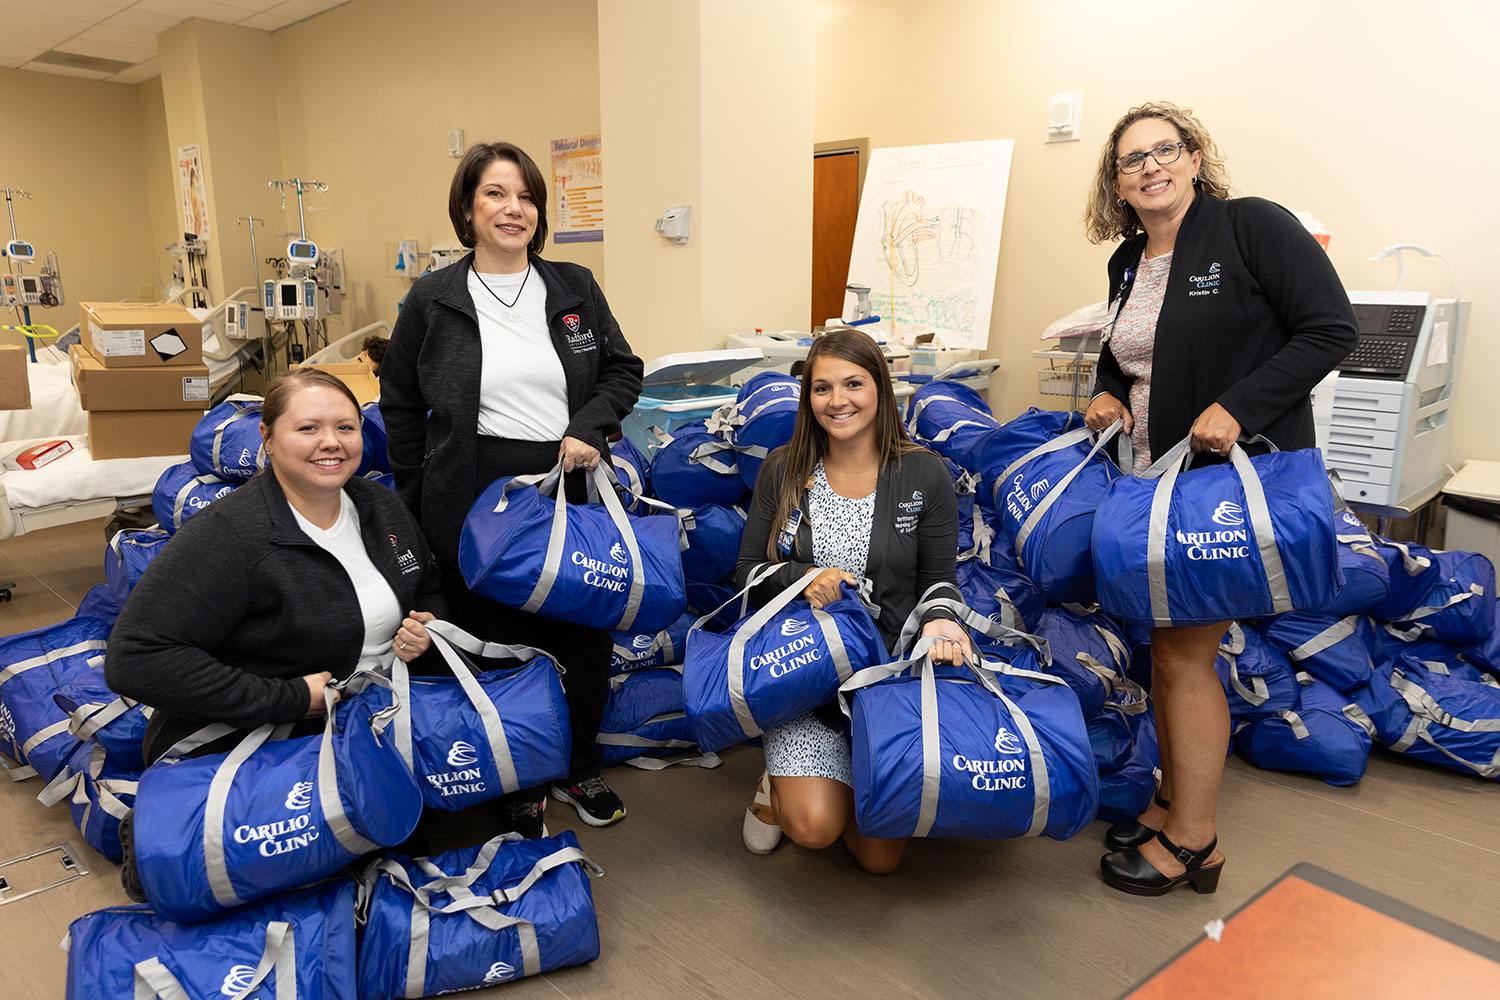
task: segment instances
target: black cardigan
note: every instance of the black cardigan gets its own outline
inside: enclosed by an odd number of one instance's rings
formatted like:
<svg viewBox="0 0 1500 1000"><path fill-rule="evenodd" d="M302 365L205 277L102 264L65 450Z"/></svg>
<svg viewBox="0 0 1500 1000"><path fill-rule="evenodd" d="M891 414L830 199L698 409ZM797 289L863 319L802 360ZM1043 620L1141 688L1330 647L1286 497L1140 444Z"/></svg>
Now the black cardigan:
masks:
<svg viewBox="0 0 1500 1000"><path fill-rule="evenodd" d="M1148 418L1151 454L1156 459L1185 437L1199 414L1216 401L1251 435L1262 434L1285 450L1315 446L1309 391L1357 345L1358 331L1352 307L1328 256L1292 214L1280 206L1259 198L1224 200L1199 193L1190 207L1177 234L1168 282L1155 333ZM1126 299L1148 237L1143 232L1122 243L1109 260L1110 300ZM1092 395L1108 391L1128 407L1130 383L1106 343L1102 348Z"/></svg>
<svg viewBox="0 0 1500 1000"><path fill-rule="evenodd" d="M963 600L956 583L957 502L952 479L942 461L933 453L923 450L906 454L899 463L889 462L879 474L865 575L872 585L872 601L880 607L876 623L888 651L894 647L901 628L920 598L932 584L948 584L941 596ZM767 563L767 538L783 526L772 525L785 464L784 449L771 452L759 472L733 578L736 588L744 588L756 566ZM802 517L790 556L781 563L781 568L750 593L753 603L763 604L815 566L811 521ZM935 618L953 618L947 611L925 614L922 625ZM806 513L806 490L800 507Z"/></svg>
<svg viewBox="0 0 1500 1000"><path fill-rule="evenodd" d="M483 484L476 484L481 341L476 310L467 287L474 254L417 280L400 310L380 371L380 409L386 425L389 454L398 492L416 515L442 565L456 567L459 534L464 519ZM599 448L608 462L606 438L618 430L621 419L633 409L642 387L643 363L632 352L589 270L576 264L549 262L534 256L529 261L546 286L546 310L550 335L564 370L570 422L565 434Z"/></svg>
<svg viewBox="0 0 1500 1000"><path fill-rule="evenodd" d="M239 729L301 721L309 709L309 689L302 676L327 669L337 678L347 677L357 665L366 636L354 584L335 556L318 546L298 525L275 476L266 470L184 523L150 564L129 596L109 639L104 675L112 691L156 708L146 736L147 760L206 723L222 721ZM437 567L408 509L392 491L368 480L353 478L344 487L356 507L362 541L376 569L391 585L402 613L418 609L446 618L447 608Z"/></svg>

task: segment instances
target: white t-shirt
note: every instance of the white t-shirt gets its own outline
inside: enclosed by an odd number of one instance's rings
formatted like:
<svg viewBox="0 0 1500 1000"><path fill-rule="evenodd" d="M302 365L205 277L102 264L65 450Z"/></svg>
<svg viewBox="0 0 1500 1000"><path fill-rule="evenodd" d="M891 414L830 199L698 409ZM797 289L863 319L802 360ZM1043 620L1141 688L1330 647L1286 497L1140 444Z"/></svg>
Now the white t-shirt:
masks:
<svg viewBox="0 0 1500 1000"><path fill-rule="evenodd" d="M481 435L528 441L558 441L564 436L569 420L565 373L546 326L546 284L537 273L479 275L471 269L468 276L468 289L476 307L482 346L478 430ZM516 304L508 309L497 297Z"/></svg>
<svg viewBox="0 0 1500 1000"><path fill-rule="evenodd" d="M365 628L365 637L357 669L389 664L393 639L404 617L393 590L373 564L363 544L357 515L352 498L341 490L341 510L333 526L327 529L318 528L293 507L292 512L302 530L320 547L332 554L345 570L354 586Z"/></svg>

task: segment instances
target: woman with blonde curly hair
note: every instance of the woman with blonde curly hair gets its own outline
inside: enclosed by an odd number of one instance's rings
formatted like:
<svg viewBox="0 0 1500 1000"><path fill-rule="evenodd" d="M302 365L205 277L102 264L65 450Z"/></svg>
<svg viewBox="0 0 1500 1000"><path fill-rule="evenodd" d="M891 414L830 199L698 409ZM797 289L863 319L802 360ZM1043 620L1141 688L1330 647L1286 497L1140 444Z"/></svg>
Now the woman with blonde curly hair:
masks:
<svg viewBox="0 0 1500 1000"><path fill-rule="evenodd" d="M1132 439L1136 474L1187 436L1202 462L1222 461L1241 436L1262 436L1284 450L1315 446L1309 391L1355 347L1359 335L1351 306L1326 253L1289 211L1263 198L1230 198L1227 170L1214 141L1189 109L1158 101L1133 108L1116 124L1103 148L1083 221L1090 242L1123 239L1108 263L1112 322L1106 329L1086 423L1098 431L1119 420ZM1229 732L1228 707L1213 665L1227 623L1151 630L1152 681L1162 777L1154 802L1135 820L1110 827L1100 868L1107 883L1125 892L1157 896L1186 881L1201 893L1214 892L1225 859L1217 847L1215 814Z"/></svg>

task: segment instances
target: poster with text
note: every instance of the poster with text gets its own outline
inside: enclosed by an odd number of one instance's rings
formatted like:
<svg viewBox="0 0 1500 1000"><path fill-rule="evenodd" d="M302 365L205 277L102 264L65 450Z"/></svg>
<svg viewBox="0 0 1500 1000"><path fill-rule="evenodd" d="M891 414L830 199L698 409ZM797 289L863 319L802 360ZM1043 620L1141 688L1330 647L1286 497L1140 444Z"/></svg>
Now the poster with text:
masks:
<svg viewBox="0 0 1500 1000"><path fill-rule="evenodd" d="M872 311L881 317L880 329L899 338L933 331L946 346L983 349L987 346L1003 217L1014 142L1008 139L876 149L871 152L858 214L848 282L869 286ZM845 317L853 315L855 296L846 292Z"/></svg>
<svg viewBox="0 0 1500 1000"><path fill-rule="evenodd" d="M554 243L602 242L604 205L600 134L551 141L552 181L555 208L552 229Z"/></svg>
<svg viewBox="0 0 1500 1000"><path fill-rule="evenodd" d="M211 237L209 215L206 200L204 170L199 147L196 143L178 148L178 163L183 215L184 230L195 234L199 239L206 240Z"/></svg>

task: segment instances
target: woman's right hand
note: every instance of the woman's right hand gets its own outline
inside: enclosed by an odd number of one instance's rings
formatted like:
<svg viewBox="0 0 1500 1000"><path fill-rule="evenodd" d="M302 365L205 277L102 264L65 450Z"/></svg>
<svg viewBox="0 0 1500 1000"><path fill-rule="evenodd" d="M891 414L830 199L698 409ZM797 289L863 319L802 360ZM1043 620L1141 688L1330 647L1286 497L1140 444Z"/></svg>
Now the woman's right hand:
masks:
<svg viewBox="0 0 1500 1000"><path fill-rule="evenodd" d="M1122 402L1107 391L1093 398L1085 415L1085 423L1091 430L1100 431L1106 429L1117 420L1123 419L1122 433L1129 434L1133 431L1133 418Z"/></svg>
<svg viewBox="0 0 1500 1000"><path fill-rule="evenodd" d="M307 675L302 678L309 688L310 694L310 706L304 718L310 719L324 715L326 711L324 692L325 688L332 680L332 672L325 671Z"/></svg>
<svg viewBox="0 0 1500 1000"><path fill-rule="evenodd" d="M806 574L812 578L801 594L814 609L818 609L840 598L840 585L844 583L858 587L858 580L853 575L837 568L815 569Z"/></svg>

